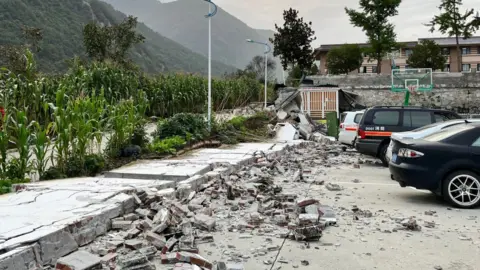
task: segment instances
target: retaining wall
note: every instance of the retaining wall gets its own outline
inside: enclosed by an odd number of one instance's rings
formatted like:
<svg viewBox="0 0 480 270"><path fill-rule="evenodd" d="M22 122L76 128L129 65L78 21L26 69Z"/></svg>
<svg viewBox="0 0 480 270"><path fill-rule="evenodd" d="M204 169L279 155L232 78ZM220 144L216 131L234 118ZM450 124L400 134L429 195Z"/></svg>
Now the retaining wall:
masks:
<svg viewBox="0 0 480 270"><path fill-rule="evenodd" d="M415 106L425 106L435 108L442 108L456 111L460 113L480 113L480 73L434 73L433 76L434 91L424 93L418 92L410 96L410 105ZM315 85L320 84L320 85L327 84L337 85L342 89L359 95L361 103L366 106L383 105L402 105L404 100L404 93L399 93L391 92L391 76L382 74L357 74L353 75L335 75L313 76L308 78L313 80Z"/></svg>

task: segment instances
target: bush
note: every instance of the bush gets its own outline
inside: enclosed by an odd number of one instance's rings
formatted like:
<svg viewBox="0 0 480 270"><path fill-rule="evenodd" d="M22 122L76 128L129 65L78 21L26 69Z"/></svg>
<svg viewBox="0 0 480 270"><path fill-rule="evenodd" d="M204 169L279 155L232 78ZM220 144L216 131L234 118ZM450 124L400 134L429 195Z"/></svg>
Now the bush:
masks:
<svg viewBox="0 0 480 270"><path fill-rule="evenodd" d="M179 150L185 147L186 143L185 139L179 136L175 136L161 140L159 139L155 139L153 143L149 145L149 150L153 152L155 152L159 154L173 154L177 152Z"/></svg>
<svg viewBox="0 0 480 270"><path fill-rule="evenodd" d="M16 184L27 183L31 181L27 179L2 179L4 180L0 180L0 194L5 194L10 192L13 184Z"/></svg>
<svg viewBox="0 0 480 270"><path fill-rule="evenodd" d="M103 156L95 154L90 154L92 155L87 155L85 159L84 170L86 175L89 176L94 176L100 173L105 167L105 160Z"/></svg>
<svg viewBox="0 0 480 270"><path fill-rule="evenodd" d="M25 178L25 174L23 172L22 166L19 158L12 158L8 163L5 178L8 179L23 179Z"/></svg>
<svg viewBox="0 0 480 270"><path fill-rule="evenodd" d="M40 179L41 181L50 180L67 178L67 175L64 174L60 168L56 167L49 167L41 176L40 174Z"/></svg>
<svg viewBox="0 0 480 270"><path fill-rule="evenodd" d="M148 142L147 134L145 129L145 125L142 123L140 123L136 125L132 136L130 140L130 144L133 145L138 145L139 147L143 148L147 145L149 141Z"/></svg>
<svg viewBox="0 0 480 270"><path fill-rule="evenodd" d="M168 119L160 120L157 125L157 128L153 135L157 139L164 139L176 136L180 136L188 143L197 141L205 139L210 136L208 129L207 123L203 115L199 115L187 113L180 113Z"/></svg>

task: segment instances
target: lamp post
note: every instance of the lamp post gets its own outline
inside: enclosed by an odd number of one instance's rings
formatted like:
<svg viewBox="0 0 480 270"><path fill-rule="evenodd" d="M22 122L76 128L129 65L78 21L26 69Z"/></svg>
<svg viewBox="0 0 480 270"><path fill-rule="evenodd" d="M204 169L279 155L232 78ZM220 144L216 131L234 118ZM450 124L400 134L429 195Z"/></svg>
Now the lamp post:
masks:
<svg viewBox="0 0 480 270"><path fill-rule="evenodd" d="M209 13L204 17L208 18L208 117L207 115L208 121L208 127L210 131L211 129L211 123L212 105L211 88L212 84L211 79L211 18L216 15L217 11L217 6L210 0L203 0L210 4L209 5ZM212 5L213 7L213 12L212 9Z"/></svg>
<svg viewBox="0 0 480 270"><path fill-rule="evenodd" d="M267 85L268 79L267 75L268 67L268 54L271 50L270 46L267 43L255 41L251 39L247 39L246 41L250 43L254 43L258 44L263 45L265 46L265 50L264 54L265 60L265 72L264 70L265 75L265 79L264 100L264 105L266 109L267 107Z"/></svg>

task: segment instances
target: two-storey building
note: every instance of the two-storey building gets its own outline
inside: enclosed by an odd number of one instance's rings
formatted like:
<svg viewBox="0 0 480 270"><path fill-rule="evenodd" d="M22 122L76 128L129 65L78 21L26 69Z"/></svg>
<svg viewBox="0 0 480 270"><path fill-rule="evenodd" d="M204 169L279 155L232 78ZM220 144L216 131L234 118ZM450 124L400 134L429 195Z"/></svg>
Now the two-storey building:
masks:
<svg viewBox="0 0 480 270"><path fill-rule="evenodd" d="M404 46L394 59L395 65L401 69L408 68L407 62L408 56L412 53L412 49L422 40L431 40L436 42L442 49L443 54L447 56L447 63L442 71L447 72L470 72L473 70L480 72L480 36L467 39L460 39L459 41L461 49L462 61L461 71L457 69L457 54L455 38L422 38L417 41L401 42ZM320 62L319 67L319 74L329 74L326 66L327 54L333 48L340 46L344 44L329 44L327 45L322 45L315 50L316 60ZM377 65L376 61L369 61L365 56L361 68L351 73L377 73ZM392 60L387 58L382 61L381 70L381 74L390 74L392 67ZM368 47L369 43L358 43L359 47Z"/></svg>

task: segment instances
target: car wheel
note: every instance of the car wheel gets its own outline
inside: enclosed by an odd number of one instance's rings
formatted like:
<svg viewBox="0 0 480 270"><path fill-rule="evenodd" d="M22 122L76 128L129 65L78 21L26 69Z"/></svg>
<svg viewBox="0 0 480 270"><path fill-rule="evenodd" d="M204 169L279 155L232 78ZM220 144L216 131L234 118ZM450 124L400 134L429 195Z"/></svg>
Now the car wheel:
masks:
<svg viewBox="0 0 480 270"><path fill-rule="evenodd" d="M381 147L379 155L379 157L382 162L382 164L384 167L388 167L388 163L389 163L386 156L387 151L388 147L388 144L383 144Z"/></svg>
<svg viewBox="0 0 480 270"><path fill-rule="evenodd" d="M444 199L449 202L456 207L463 208L472 208L478 206L480 203L480 177L476 174L472 172L461 170L463 171L458 171L451 174L444 180L442 190Z"/></svg>

